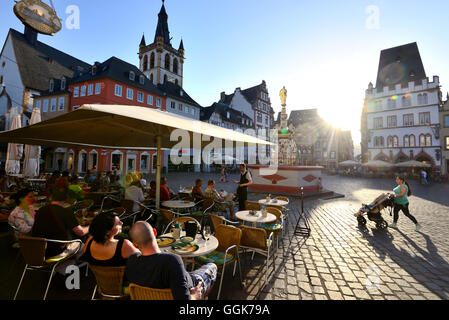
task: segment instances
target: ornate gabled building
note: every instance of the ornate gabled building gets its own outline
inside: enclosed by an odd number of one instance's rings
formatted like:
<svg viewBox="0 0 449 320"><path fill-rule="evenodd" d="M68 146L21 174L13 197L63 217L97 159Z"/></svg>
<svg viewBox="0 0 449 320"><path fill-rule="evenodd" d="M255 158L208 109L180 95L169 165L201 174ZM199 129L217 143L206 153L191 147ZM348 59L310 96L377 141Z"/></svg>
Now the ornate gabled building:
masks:
<svg viewBox="0 0 449 320"><path fill-rule="evenodd" d="M441 95L439 77L434 75L432 82L426 75L423 63L416 42L384 50L380 56L376 87L371 82L366 91L361 123L362 140L361 144L363 161L376 160L382 160L396 163L411 160L421 161L432 165L435 171L440 169L441 162L440 123L438 110L441 103Z"/></svg>
<svg viewBox="0 0 449 320"><path fill-rule="evenodd" d="M183 86L184 45L182 39L177 50L172 46L168 24L168 16L164 5L163 3L161 9L158 15L158 22L153 43L147 45L146 42L144 35L139 46L140 69L155 85L162 84L167 81L173 82L183 88Z"/></svg>

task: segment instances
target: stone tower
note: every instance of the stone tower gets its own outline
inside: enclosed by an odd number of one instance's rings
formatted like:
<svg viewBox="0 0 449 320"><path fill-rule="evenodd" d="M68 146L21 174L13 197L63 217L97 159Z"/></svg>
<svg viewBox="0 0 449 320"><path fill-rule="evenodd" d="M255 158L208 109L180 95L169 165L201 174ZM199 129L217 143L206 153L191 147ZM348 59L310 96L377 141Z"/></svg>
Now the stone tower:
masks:
<svg viewBox="0 0 449 320"><path fill-rule="evenodd" d="M153 44L146 45L145 36L143 36L139 47L139 51L140 69L155 85L162 84L166 81L170 81L182 87L183 83L184 46L182 39L177 50L172 47L169 29L168 26L168 16L165 9L164 0L161 9L158 15L158 21Z"/></svg>

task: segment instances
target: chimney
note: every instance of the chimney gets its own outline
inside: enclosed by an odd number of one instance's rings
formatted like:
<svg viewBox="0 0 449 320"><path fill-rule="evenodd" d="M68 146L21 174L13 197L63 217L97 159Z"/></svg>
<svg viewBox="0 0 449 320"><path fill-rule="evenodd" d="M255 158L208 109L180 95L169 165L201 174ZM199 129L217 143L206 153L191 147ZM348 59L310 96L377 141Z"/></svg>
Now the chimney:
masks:
<svg viewBox="0 0 449 320"><path fill-rule="evenodd" d="M225 92L221 92L220 101L220 102L224 102L225 100L225 96L226 96Z"/></svg>
<svg viewBox="0 0 449 320"><path fill-rule="evenodd" d="M24 35L27 41L33 46L35 46L37 42L38 34L35 30L27 26L25 26L24 33Z"/></svg>

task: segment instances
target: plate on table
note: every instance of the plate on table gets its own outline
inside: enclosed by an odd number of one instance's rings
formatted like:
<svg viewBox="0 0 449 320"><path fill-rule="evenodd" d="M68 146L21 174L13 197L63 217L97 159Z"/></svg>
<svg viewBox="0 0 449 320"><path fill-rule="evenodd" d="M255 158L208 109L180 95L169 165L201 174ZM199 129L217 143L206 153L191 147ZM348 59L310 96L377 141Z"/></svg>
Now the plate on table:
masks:
<svg viewBox="0 0 449 320"><path fill-rule="evenodd" d="M174 253L181 254L187 254L192 253L198 250L199 248L199 246L195 244L189 243L178 243L180 244L173 245L171 248Z"/></svg>
<svg viewBox="0 0 449 320"><path fill-rule="evenodd" d="M194 241L194 238L186 236L184 237L182 237L180 238L181 242L186 243L190 243Z"/></svg>
<svg viewBox="0 0 449 320"><path fill-rule="evenodd" d="M167 247L174 243L175 241L175 239L171 237L161 237L157 239L157 244L158 242L159 247Z"/></svg>

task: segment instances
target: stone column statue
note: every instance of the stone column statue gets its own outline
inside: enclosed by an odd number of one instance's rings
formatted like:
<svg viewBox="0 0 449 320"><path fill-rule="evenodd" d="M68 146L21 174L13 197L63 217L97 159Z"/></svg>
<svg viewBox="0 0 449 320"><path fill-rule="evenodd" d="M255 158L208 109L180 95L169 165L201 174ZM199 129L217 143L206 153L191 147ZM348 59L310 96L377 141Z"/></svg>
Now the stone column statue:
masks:
<svg viewBox="0 0 449 320"><path fill-rule="evenodd" d="M284 86L282 90L280 92L280 97L282 105L282 106L286 106L287 91Z"/></svg>

